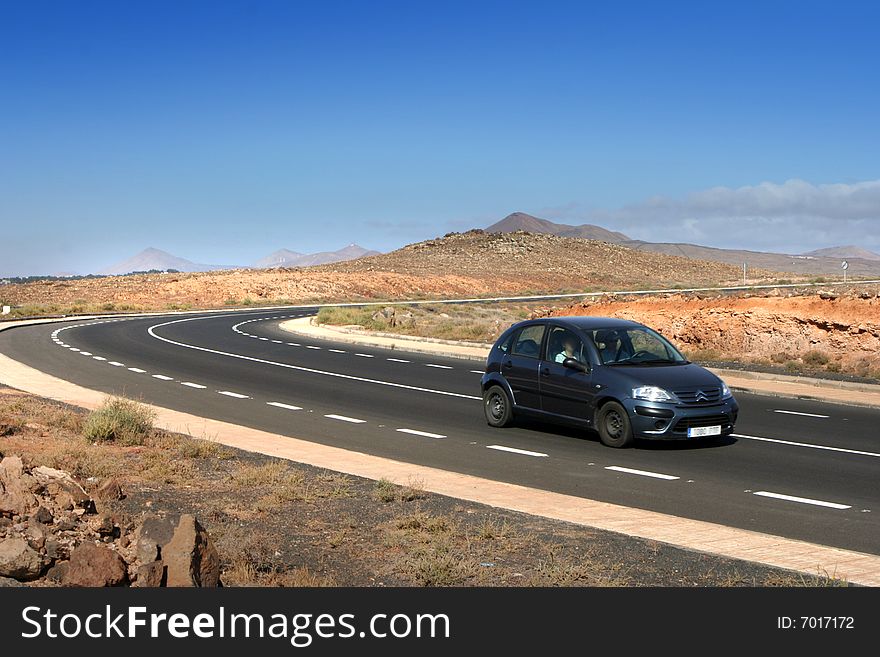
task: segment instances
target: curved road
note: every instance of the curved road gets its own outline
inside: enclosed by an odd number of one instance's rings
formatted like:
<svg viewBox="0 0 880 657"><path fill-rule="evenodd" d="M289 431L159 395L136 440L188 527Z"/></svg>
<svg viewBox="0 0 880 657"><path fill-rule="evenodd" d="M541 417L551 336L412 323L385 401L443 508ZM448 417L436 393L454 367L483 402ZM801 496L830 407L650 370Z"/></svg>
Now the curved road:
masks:
<svg viewBox="0 0 880 657"><path fill-rule="evenodd" d="M489 428L482 417L478 386L483 363L300 338L278 329L280 320L315 313L309 309L281 312L276 309L170 318L166 316L48 324L17 328L0 333L0 352L50 374L96 390L136 398L165 407L362 452L523 485L880 555L880 411L865 408L738 394L741 409L736 435L719 445L641 443L629 451L604 448L593 435L564 427L529 423L502 430Z"/></svg>

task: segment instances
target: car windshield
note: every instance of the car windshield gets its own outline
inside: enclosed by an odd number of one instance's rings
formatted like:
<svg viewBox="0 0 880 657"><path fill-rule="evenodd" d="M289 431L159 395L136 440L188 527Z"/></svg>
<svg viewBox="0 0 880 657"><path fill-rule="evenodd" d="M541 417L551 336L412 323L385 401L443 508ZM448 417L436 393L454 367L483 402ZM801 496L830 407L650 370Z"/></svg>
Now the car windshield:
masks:
<svg viewBox="0 0 880 657"><path fill-rule="evenodd" d="M680 365L688 362L682 354L667 340L656 332L646 327L630 327L626 328L599 329L589 332L597 349L602 363L606 365Z"/></svg>

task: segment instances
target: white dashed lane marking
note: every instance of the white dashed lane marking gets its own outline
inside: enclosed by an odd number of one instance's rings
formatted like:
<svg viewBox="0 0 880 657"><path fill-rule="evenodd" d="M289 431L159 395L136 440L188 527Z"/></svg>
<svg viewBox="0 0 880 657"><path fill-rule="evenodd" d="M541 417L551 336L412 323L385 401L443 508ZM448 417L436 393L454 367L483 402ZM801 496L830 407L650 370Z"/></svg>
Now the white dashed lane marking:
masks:
<svg viewBox="0 0 880 657"><path fill-rule="evenodd" d="M499 445L490 445L486 447L490 449L518 454L535 457L548 457L548 454L515 448Z"/></svg>
<svg viewBox="0 0 880 657"><path fill-rule="evenodd" d="M328 349L328 352L337 353L348 353L344 350L336 349Z"/></svg>
<svg viewBox="0 0 880 657"><path fill-rule="evenodd" d="M206 386L199 384L191 382L181 382L181 385L197 389L206 389Z"/></svg>
<svg viewBox="0 0 880 657"><path fill-rule="evenodd" d="M485 373L484 370L470 370L471 373L483 374Z"/></svg>
<svg viewBox="0 0 880 657"><path fill-rule="evenodd" d="M145 370L135 367L129 367L128 370L135 373L145 373Z"/></svg>
<svg viewBox="0 0 880 657"><path fill-rule="evenodd" d="M780 409L776 409L772 412L783 414L793 415L826 419L830 417L828 415L811 413L801 412Z"/></svg>
<svg viewBox="0 0 880 657"><path fill-rule="evenodd" d="M218 391L218 395L219 394L239 399L248 399L251 398L247 395L229 391Z"/></svg>
<svg viewBox="0 0 880 657"><path fill-rule="evenodd" d="M386 360L391 362L406 363L410 363L411 361L403 359L395 358L387 358Z"/></svg>
<svg viewBox="0 0 880 657"><path fill-rule="evenodd" d="M424 366L429 367L441 369L454 369L450 366L435 364L427 364Z"/></svg>
<svg viewBox="0 0 880 657"><path fill-rule="evenodd" d="M446 435L439 434L416 430L405 428L399 428L395 430L398 432L420 436L429 438L438 439L446 438Z"/></svg>
<svg viewBox="0 0 880 657"><path fill-rule="evenodd" d="M167 381L172 381L174 377L170 377L165 375L159 374L154 374L156 375L152 375L152 377L160 380Z"/></svg>
<svg viewBox="0 0 880 657"><path fill-rule="evenodd" d="M115 367L122 367L126 366L124 364L117 361L109 361L108 364Z"/></svg>
<svg viewBox="0 0 880 657"><path fill-rule="evenodd" d="M107 359L101 356L92 356L93 359L99 361L106 361Z"/></svg>
<svg viewBox="0 0 880 657"><path fill-rule="evenodd" d="M618 472L666 480L676 480L680 477L671 475L640 470L617 466L608 466L604 469Z"/></svg>
<svg viewBox="0 0 880 657"><path fill-rule="evenodd" d="M374 356L370 354L360 353L355 353L354 355L359 357L370 358L374 358Z"/></svg>
<svg viewBox="0 0 880 657"><path fill-rule="evenodd" d="M325 414L324 417L341 421L358 424L367 422L364 420L340 415L332 414Z"/></svg>
<svg viewBox="0 0 880 657"><path fill-rule="evenodd" d="M92 352L80 351L80 355L87 356L92 356Z"/></svg>
<svg viewBox="0 0 880 657"><path fill-rule="evenodd" d="M278 402L271 401L266 404L274 407L283 408L283 409L296 411L297 410L302 410L302 407L297 406Z"/></svg>
<svg viewBox="0 0 880 657"><path fill-rule="evenodd" d="M752 494L758 496L777 499L830 508L840 510L848 509L852 506L842 504L782 494L765 491L757 491Z"/></svg>
<svg viewBox="0 0 880 657"><path fill-rule="evenodd" d="M306 345L306 347L307 349L320 350L321 348L322 347L310 345Z"/></svg>
<svg viewBox="0 0 880 657"><path fill-rule="evenodd" d="M69 351L70 350L74 352L78 352L81 351L77 348L73 347L69 347Z"/></svg>
<svg viewBox="0 0 880 657"><path fill-rule="evenodd" d="M824 450L873 457L880 457L880 453L823 445L797 442L785 440L739 434L731 434L734 438L739 438L786 445Z"/></svg>

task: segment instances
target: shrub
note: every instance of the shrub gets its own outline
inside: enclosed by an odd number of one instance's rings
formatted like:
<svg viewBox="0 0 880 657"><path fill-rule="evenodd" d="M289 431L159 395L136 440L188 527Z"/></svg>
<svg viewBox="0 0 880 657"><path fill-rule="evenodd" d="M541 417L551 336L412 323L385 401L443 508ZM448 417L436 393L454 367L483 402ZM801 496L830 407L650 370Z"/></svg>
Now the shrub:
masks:
<svg viewBox="0 0 880 657"><path fill-rule="evenodd" d="M118 442L129 445L138 444L143 444L145 440L153 431L153 412L148 408L130 400L119 398L108 398L101 407L89 414L83 426L82 433L85 438L93 442Z"/></svg>
<svg viewBox="0 0 880 657"><path fill-rule="evenodd" d="M803 365L801 362L794 360L790 360L784 363L785 370L791 373L799 373L803 370Z"/></svg>
<svg viewBox="0 0 880 657"><path fill-rule="evenodd" d="M829 363L830 359L826 354L817 350L811 350L802 355L802 360L805 365L813 367L818 367L826 365Z"/></svg>

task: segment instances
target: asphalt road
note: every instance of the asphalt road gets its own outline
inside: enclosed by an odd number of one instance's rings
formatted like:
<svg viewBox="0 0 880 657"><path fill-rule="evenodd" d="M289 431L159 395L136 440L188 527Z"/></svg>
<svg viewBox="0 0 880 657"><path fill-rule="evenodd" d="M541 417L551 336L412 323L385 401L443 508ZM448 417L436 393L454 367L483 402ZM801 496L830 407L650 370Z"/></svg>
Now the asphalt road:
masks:
<svg viewBox="0 0 880 657"><path fill-rule="evenodd" d="M523 485L876 554L880 552L880 410L737 393L741 409L735 436L719 444L641 442L634 449L614 450L602 446L593 433L533 421L505 429L490 429L483 419L478 386L483 363L300 338L278 329L279 320L312 313L276 310L266 311L77 322L20 327L0 333L0 352L43 371L92 389L133 397L162 406L352 450Z"/></svg>

